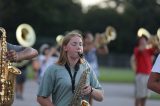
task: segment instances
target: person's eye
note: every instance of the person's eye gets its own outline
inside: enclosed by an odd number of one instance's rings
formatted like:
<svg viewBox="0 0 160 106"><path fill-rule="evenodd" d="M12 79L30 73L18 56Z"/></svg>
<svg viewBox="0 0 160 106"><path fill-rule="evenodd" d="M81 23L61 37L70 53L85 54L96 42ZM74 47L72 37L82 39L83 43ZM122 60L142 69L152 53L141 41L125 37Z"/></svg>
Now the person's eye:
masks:
<svg viewBox="0 0 160 106"><path fill-rule="evenodd" d="M70 45L75 46L76 46L76 43L73 43Z"/></svg>

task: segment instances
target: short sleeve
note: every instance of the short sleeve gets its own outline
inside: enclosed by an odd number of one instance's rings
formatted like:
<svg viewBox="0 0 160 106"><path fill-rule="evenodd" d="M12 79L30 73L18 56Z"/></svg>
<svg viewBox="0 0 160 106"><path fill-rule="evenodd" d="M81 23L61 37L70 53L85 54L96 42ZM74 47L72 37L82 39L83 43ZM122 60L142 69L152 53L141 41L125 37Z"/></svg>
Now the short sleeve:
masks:
<svg viewBox="0 0 160 106"><path fill-rule="evenodd" d="M160 73L160 54L159 54L152 68L152 72L155 72Z"/></svg>
<svg viewBox="0 0 160 106"><path fill-rule="evenodd" d="M90 70L90 82L91 86L95 88L96 89L101 89L102 91L102 86L100 84L94 71L92 70Z"/></svg>
<svg viewBox="0 0 160 106"><path fill-rule="evenodd" d="M10 50L15 50L17 52L21 51L25 49L25 47L16 45L13 45L9 43L7 43L7 49Z"/></svg>
<svg viewBox="0 0 160 106"><path fill-rule="evenodd" d="M156 48L152 48L148 49L148 51L151 55L155 54Z"/></svg>
<svg viewBox="0 0 160 106"><path fill-rule="evenodd" d="M47 68L46 72L45 72L42 80L41 80L38 92L37 96L49 97L52 93L54 86L54 81L55 79L54 74L54 70L56 69L52 68L55 66L51 66Z"/></svg>

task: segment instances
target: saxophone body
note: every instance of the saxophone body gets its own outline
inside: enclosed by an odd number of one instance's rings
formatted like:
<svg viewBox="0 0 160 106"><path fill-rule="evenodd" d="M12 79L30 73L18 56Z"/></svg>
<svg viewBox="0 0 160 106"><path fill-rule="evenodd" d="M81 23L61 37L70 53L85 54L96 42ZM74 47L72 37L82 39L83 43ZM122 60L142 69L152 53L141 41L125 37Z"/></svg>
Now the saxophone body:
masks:
<svg viewBox="0 0 160 106"><path fill-rule="evenodd" d="M21 71L15 67L11 65L12 64L8 61L6 61L7 46L6 37L6 32L4 28L0 27L0 31L2 32L1 39L0 61L0 106L10 106L12 105L14 100L15 84L16 76L22 73L21 72Z"/></svg>
<svg viewBox="0 0 160 106"><path fill-rule="evenodd" d="M70 104L68 105L71 106L90 106L88 102L84 100L83 99L81 93L82 88L86 83L88 74L90 71L89 67L87 70L86 68L85 72L84 70L81 76L77 86L75 90L74 96L73 96Z"/></svg>

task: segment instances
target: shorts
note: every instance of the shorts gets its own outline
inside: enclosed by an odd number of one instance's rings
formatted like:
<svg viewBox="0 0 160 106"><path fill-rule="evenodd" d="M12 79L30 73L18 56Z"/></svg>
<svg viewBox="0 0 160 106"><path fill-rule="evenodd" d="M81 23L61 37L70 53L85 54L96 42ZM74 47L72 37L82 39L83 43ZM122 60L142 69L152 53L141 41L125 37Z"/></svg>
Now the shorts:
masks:
<svg viewBox="0 0 160 106"><path fill-rule="evenodd" d="M21 70L22 73L21 74L16 76L16 83L19 84L23 84L26 80L26 70L22 71L24 70Z"/></svg>
<svg viewBox="0 0 160 106"><path fill-rule="evenodd" d="M150 91L147 87L147 83L149 78L149 75L141 74L137 74L135 80L135 97L138 98L144 98L149 97L150 93Z"/></svg>

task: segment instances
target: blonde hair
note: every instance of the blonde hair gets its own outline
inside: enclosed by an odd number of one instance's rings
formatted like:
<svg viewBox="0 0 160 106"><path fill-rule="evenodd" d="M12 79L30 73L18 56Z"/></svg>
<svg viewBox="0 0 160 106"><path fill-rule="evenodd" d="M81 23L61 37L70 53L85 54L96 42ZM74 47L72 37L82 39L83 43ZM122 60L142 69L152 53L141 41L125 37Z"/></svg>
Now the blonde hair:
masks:
<svg viewBox="0 0 160 106"><path fill-rule="evenodd" d="M81 34L80 34L76 32L72 31L72 32L67 33L63 39L62 44L60 50L60 54L59 58L57 62L57 64L61 65L65 65L68 61L67 54L65 50L64 52L64 46L66 46L69 42L71 39L72 38L76 36L81 37L79 38L83 39ZM79 63L83 63L83 59L81 58L80 57Z"/></svg>

